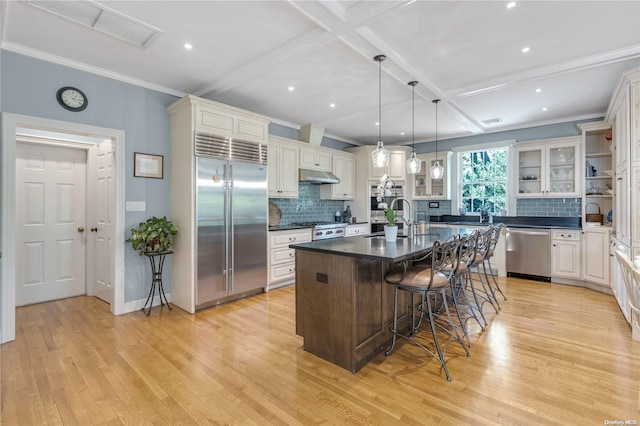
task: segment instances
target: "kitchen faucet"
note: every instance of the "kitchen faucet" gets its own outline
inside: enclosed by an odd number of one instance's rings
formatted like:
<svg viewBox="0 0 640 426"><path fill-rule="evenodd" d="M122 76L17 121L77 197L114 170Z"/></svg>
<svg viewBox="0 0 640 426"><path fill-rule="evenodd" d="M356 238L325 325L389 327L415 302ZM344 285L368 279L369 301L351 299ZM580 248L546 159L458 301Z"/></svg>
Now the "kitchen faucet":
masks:
<svg viewBox="0 0 640 426"><path fill-rule="evenodd" d="M486 208L482 209L481 207L480 212L480 223L484 223L484 221L487 217L489 214L488 210Z"/></svg>
<svg viewBox="0 0 640 426"><path fill-rule="evenodd" d="M413 230L412 211L412 207L410 201L406 199L402 198L394 198L391 203L389 208L393 210L395 205L399 201L406 203L408 206L409 216L409 220L406 219L403 214L402 218L407 226L407 234L409 238L413 238L414 234L413 235L414 228Z"/></svg>

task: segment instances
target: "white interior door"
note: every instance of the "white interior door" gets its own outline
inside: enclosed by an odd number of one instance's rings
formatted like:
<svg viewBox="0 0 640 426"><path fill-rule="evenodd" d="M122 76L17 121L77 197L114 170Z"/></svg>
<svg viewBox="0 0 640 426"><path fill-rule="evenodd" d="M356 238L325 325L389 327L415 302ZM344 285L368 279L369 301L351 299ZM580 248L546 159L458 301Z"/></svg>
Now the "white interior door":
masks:
<svg viewBox="0 0 640 426"><path fill-rule="evenodd" d="M16 306L85 294L85 234L86 154L84 150L35 144L17 143L16 149Z"/></svg>
<svg viewBox="0 0 640 426"><path fill-rule="evenodd" d="M92 196L94 211L90 232L95 235L95 254L92 261L95 273L94 290L94 295L111 304L114 300L114 277L115 265L113 256L114 228L114 207L115 185L114 155L112 141L108 140L99 144L94 148L95 154L95 176L93 184L95 190Z"/></svg>

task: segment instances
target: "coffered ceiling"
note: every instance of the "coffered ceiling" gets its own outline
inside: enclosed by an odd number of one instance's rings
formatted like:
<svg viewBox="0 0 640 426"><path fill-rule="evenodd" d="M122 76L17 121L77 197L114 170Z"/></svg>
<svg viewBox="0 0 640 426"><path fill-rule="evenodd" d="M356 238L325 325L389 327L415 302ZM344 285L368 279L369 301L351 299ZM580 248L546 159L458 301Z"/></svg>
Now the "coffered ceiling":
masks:
<svg viewBox="0 0 640 426"><path fill-rule="evenodd" d="M408 82L417 79L415 102L415 142L434 140L435 128L434 98L440 98L438 127L439 139L464 136L603 116L621 73L640 66L640 1L519 1L509 9L504 1L132 1L75 2L2 0L2 48L142 85L176 95L193 94L260 113L286 125L312 124L326 129L326 135L355 144L375 144L378 138L378 64L372 58L381 53L388 57L382 64L382 133L385 144L403 144L412 141L412 92ZM121 40L129 37L145 47ZM56 14L40 8L53 5ZM59 16L72 15L78 23Z"/></svg>

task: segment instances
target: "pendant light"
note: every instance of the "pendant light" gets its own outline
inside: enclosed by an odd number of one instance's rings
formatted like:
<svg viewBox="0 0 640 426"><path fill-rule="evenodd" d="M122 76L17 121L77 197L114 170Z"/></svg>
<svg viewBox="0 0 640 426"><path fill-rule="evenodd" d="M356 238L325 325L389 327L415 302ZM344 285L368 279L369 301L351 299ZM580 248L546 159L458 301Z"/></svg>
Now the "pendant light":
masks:
<svg viewBox="0 0 640 426"><path fill-rule="evenodd" d="M420 172L421 168L421 161L416 157L415 144L415 87L418 83L418 81L412 81L407 84L412 86L413 90L412 97L412 147L413 151L410 157L406 162L406 169L407 173L412 174L416 174Z"/></svg>
<svg viewBox="0 0 640 426"><path fill-rule="evenodd" d="M438 157L438 103L440 102L440 98L432 101L436 106L436 135L435 139L436 145L435 143L436 158L435 162L430 170L430 174L432 179L442 179L444 172L444 167L440 163Z"/></svg>
<svg viewBox="0 0 640 426"><path fill-rule="evenodd" d="M373 151L371 155L372 157L373 167L378 168L382 168L387 166L389 161L389 151L384 148L382 140L381 109L381 63L386 59L386 55L378 55L373 58L379 63L379 118L378 122L379 130L379 136L377 144L377 148Z"/></svg>

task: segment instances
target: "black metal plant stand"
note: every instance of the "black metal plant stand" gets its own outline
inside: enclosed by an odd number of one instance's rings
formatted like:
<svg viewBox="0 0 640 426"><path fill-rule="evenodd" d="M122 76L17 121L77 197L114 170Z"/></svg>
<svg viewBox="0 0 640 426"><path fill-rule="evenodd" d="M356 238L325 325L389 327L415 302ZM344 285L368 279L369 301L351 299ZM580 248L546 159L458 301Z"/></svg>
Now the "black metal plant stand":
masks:
<svg viewBox="0 0 640 426"><path fill-rule="evenodd" d="M149 307L145 314L149 317L153 302L153 297L157 285L161 305L167 304L169 310L173 310L168 302L163 288L162 277L162 271L166 255L172 254L174 252L168 249L167 251L153 252L145 252L144 255L148 257L150 261L152 270L152 282L150 292L145 304L141 310L144 312L148 303ZM162 301L164 296L164 302Z"/></svg>

